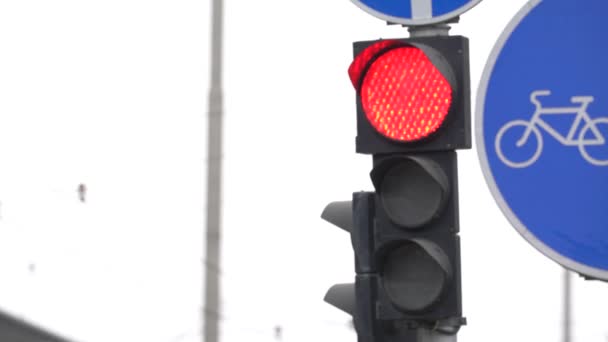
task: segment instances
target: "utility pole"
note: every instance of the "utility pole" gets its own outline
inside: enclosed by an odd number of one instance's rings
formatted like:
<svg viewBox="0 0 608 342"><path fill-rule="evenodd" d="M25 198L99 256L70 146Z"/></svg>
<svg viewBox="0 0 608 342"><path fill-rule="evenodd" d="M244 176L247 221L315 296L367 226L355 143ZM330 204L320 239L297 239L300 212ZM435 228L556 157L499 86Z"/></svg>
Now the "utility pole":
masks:
<svg viewBox="0 0 608 342"><path fill-rule="evenodd" d="M218 342L219 338L220 300L221 294L219 277L221 250L221 231L220 227L221 207L222 140L223 120L222 71L222 47L223 5L222 0L213 0L211 15L212 28L211 35L211 80L209 98L208 123L208 142L207 201L207 213L205 241L206 249L206 256L203 264L205 279L204 301L202 310L203 330L203 342Z"/></svg>
<svg viewBox="0 0 608 342"><path fill-rule="evenodd" d="M572 280L569 269L564 269L563 274L564 283L563 296L563 328L564 326L563 335L563 342L571 342L571 282Z"/></svg>

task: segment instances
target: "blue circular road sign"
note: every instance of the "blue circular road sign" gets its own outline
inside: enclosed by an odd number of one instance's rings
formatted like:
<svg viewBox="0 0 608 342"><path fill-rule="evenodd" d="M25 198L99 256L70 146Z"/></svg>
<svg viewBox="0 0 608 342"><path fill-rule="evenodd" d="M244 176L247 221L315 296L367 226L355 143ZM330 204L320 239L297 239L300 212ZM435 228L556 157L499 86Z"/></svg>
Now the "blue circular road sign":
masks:
<svg viewBox="0 0 608 342"><path fill-rule="evenodd" d="M401 24L409 26L425 25L442 22L457 17L477 4L482 0L401 0L397 1L393 0L351 0L358 6L367 12L379 18L389 22Z"/></svg>
<svg viewBox="0 0 608 342"><path fill-rule="evenodd" d="M476 137L479 156L486 180L498 204L511 223L525 239L544 254L567 268L598 279L608 280L608 46L605 42L605 16L608 11L608 2L604 0L533 0L523 7L500 37L485 68L478 94L476 126Z"/></svg>

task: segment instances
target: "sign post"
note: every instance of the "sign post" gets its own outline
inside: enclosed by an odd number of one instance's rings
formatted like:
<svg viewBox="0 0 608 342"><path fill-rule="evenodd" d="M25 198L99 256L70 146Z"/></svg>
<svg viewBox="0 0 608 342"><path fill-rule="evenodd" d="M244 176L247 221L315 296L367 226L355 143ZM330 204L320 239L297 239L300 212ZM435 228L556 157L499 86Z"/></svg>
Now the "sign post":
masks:
<svg viewBox="0 0 608 342"><path fill-rule="evenodd" d="M478 153L487 183L500 208L513 226L528 242L548 257L567 268L591 278L608 280L608 69L604 19L608 9L608 2L597 0L532 0L521 9L502 34L485 68L478 95L476 130Z"/></svg>

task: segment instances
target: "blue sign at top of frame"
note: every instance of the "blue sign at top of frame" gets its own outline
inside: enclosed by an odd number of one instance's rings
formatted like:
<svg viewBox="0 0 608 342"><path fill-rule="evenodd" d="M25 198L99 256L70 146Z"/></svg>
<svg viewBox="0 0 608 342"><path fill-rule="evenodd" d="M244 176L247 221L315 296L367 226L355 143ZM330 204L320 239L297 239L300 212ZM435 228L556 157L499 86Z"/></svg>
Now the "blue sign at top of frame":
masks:
<svg viewBox="0 0 608 342"><path fill-rule="evenodd" d="M411 26L426 25L446 21L458 16L471 8L482 0L382 0L351 0L358 6L367 12L379 18L391 22Z"/></svg>

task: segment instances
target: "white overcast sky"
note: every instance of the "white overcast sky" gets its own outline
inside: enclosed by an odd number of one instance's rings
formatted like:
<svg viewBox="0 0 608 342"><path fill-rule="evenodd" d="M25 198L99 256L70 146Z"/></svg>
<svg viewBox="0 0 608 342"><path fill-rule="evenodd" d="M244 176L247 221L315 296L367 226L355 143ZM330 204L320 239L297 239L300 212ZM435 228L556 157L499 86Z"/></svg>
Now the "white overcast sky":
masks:
<svg viewBox="0 0 608 342"><path fill-rule="evenodd" d="M210 48L210 0L16 1L0 0L0 309L82 342L199 342L205 196L206 122ZM355 96L345 72L352 58L352 41L407 36L406 30L371 17L347 0L331 1L227 0L225 10L225 154L224 163L222 341L274 341L273 326L283 326L283 341L356 341L348 326L349 316L321 301L328 286L355 279L348 235L318 218L329 201L350 199L352 191L372 190L368 175L372 157L355 154ZM465 342L561 341L561 269L524 241L502 215L485 184L475 150L459 152L464 311L469 323L458 336ZM472 87L476 91L486 59L498 36L526 0L486 0L466 14L451 32L470 37ZM574 284L574 341L605 342L608 338L608 289L605 283L576 280ZM79 203L75 190L80 182L88 186L87 203Z"/></svg>

